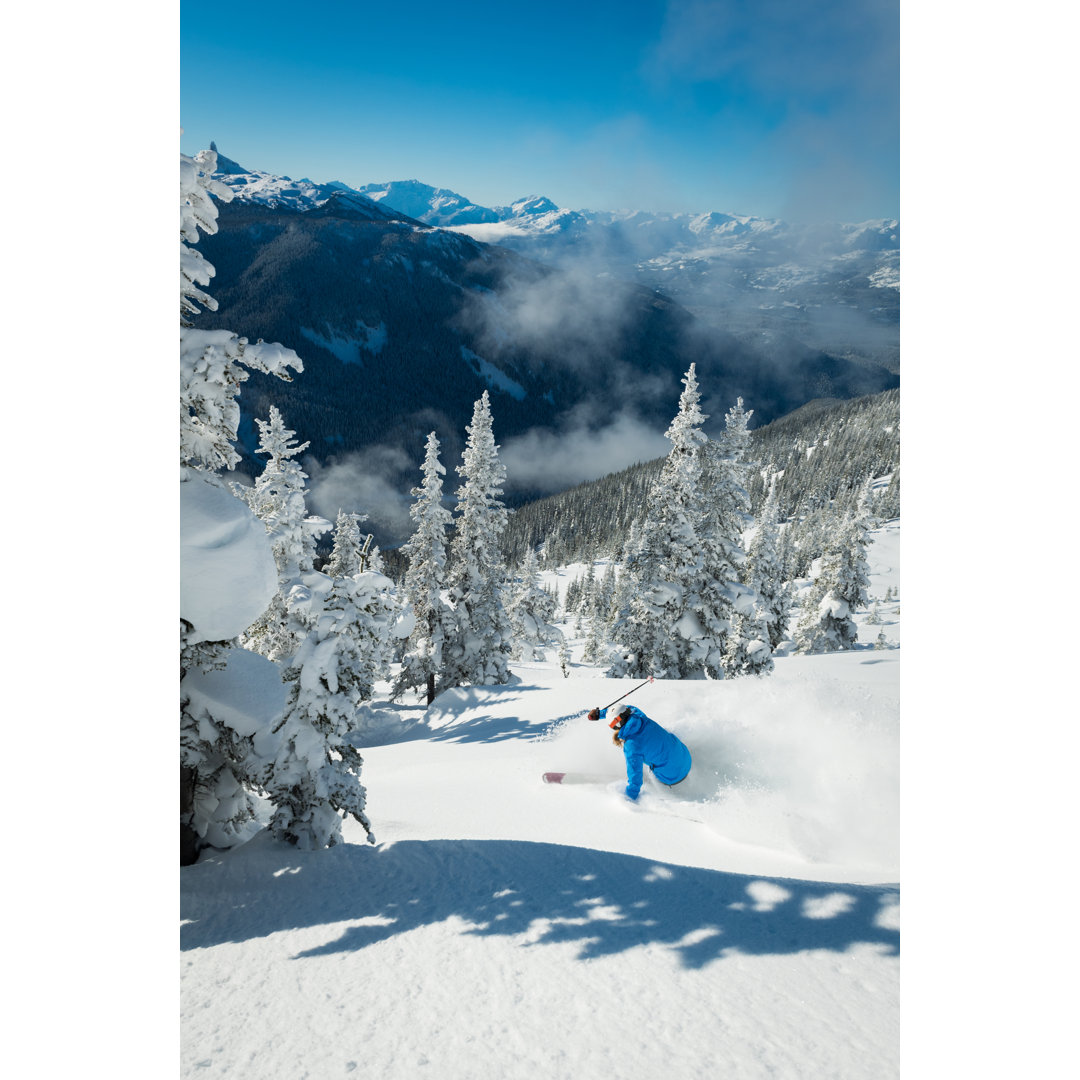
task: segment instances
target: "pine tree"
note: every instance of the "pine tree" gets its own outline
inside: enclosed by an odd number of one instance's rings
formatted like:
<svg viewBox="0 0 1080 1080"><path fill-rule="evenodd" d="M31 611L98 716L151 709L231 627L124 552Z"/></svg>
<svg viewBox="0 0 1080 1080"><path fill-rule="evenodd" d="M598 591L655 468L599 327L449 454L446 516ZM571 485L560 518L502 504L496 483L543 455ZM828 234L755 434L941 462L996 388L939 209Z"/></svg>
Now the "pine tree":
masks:
<svg viewBox="0 0 1080 1080"><path fill-rule="evenodd" d="M881 496L876 511L878 517L883 521L900 518L900 470L898 465L892 472L888 486Z"/></svg>
<svg viewBox="0 0 1080 1080"><path fill-rule="evenodd" d="M701 622L706 631L703 642L707 649L701 660L706 673L715 679L771 671L771 649L761 650L759 641L769 642L767 631L759 624L768 617L745 573L746 556L742 546L742 533L752 524L747 479L749 468L746 459L751 438L748 425L752 412L745 411L741 397L725 416L725 429L719 441L707 446L704 486L708 494L699 528L703 556Z"/></svg>
<svg viewBox="0 0 1080 1080"><path fill-rule="evenodd" d="M697 612L703 561L697 525L700 518L702 457L700 451L707 439L701 429L706 417L701 411L694 364L684 378L679 410L665 434L673 445L655 483L650 489L647 510L637 550L626 560L627 602L616 623L613 635L620 654L608 674L684 678L700 667L704 631Z"/></svg>
<svg viewBox="0 0 1080 1080"><path fill-rule="evenodd" d="M363 515L348 513L339 508L334 530L332 552L327 562L322 568L322 572L331 577L340 577L353 576L363 570L362 559L365 550L358 523L365 519Z"/></svg>
<svg viewBox="0 0 1080 1080"><path fill-rule="evenodd" d="M515 582L508 589L508 599L505 606L513 641L511 656L517 659L531 660L544 659L543 646L559 636L559 631L548 623L552 613L550 597L541 586L536 555L531 548L526 554L524 563Z"/></svg>
<svg viewBox="0 0 1080 1080"><path fill-rule="evenodd" d="M293 351L276 344L250 343L227 330L198 330L191 323L202 307L214 311L217 303L203 289L215 272L213 266L193 247L202 231L211 235L217 231L217 209L212 196L228 202L230 189L210 179L216 165L216 153L206 150L193 158L180 154L180 422L181 505L208 505L207 498L192 493L212 488L228 491L217 470L232 469L240 458L233 447L239 415L236 397L251 368L289 381L289 369L303 371L302 361ZM228 716L193 710L184 680L189 672L226 669L235 638L259 611L249 610L250 594L239 600L226 590L216 608L232 615L232 626L228 617L217 619L219 640L209 640L181 603L180 686L181 863L193 863L205 842L223 847L236 840L254 819L254 801L249 789L257 785L257 756L253 752L255 733L235 731ZM222 532L235 534L250 512L230 497L220 500ZM275 595L268 576L265 603ZM270 557L268 541L265 551L269 576ZM238 567L237 579L247 568Z"/></svg>
<svg viewBox="0 0 1080 1080"><path fill-rule="evenodd" d="M853 616L856 609L866 605L868 598L869 570L867 558L870 514L869 508L870 486L869 481L863 488L857 508L841 525L821 559L821 569L806 597L796 631L795 641L800 653L828 652L853 648L857 641L857 629Z"/></svg>
<svg viewBox="0 0 1080 1080"><path fill-rule="evenodd" d="M735 611L731 617L731 625L725 641L725 649L722 663L724 675L729 678L743 676L768 674L773 670L772 647L769 641L766 619L760 609L755 608L753 614L748 616Z"/></svg>
<svg viewBox="0 0 1080 1080"><path fill-rule="evenodd" d="M606 624L611 622L613 607L617 586L617 582L614 563L609 561L598 584L595 607Z"/></svg>
<svg viewBox="0 0 1080 1080"><path fill-rule="evenodd" d="M567 616L576 612L580 606L582 595L582 583L580 579L576 578L567 585L564 603L564 609Z"/></svg>
<svg viewBox="0 0 1080 1080"><path fill-rule="evenodd" d="M254 420L260 432L260 441L255 453L267 455L266 466L251 488L234 485L234 492L246 501L265 526L270 535L279 576L283 582L291 581L303 570L312 569L315 549L314 541L304 524L307 517L305 498L305 483L307 476L294 458L310 446L309 442L294 445L295 432L286 428L280 411L271 405L268 420Z"/></svg>
<svg viewBox="0 0 1080 1080"><path fill-rule="evenodd" d="M758 608L766 625L766 631L771 649L775 650L785 638L792 602L790 588L785 578L783 561L779 541L778 506L775 483L772 483L761 513L757 529L748 549L744 581L753 587L758 597Z"/></svg>
<svg viewBox="0 0 1080 1080"><path fill-rule="evenodd" d="M582 660L586 663L594 665L603 665L609 662L606 644L606 621L598 608L593 611L589 621L589 626L582 653Z"/></svg>
<svg viewBox="0 0 1080 1080"><path fill-rule="evenodd" d="M263 523L270 538L279 580L279 590L268 609L240 636L242 645L275 661L286 658L296 650L298 641L289 625L285 596L300 574L314 566L315 540L308 518L305 499L305 481L308 477L295 459L310 443L294 444L295 432L286 428L280 411L271 405L268 421L256 419L261 438L255 453L267 455L266 465L251 488L233 484L233 492L246 502Z"/></svg>
<svg viewBox="0 0 1080 1080"><path fill-rule="evenodd" d="M461 466L456 469L464 481L457 491L456 533L451 545L451 566L448 580L450 600L453 608L443 652L445 686L506 683L510 676L507 661L510 649L510 632L502 602L502 591L507 572L499 543L507 522L507 512L499 499L506 470L499 461L493 431L487 390L475 404Z"/></svg>
<svg viewBox="0 0 1080 1080"><path fill-rule="evenodd" d="M339 842L343 816L353 816L365 829L369 842L375 843L365 810L366 792L359 778L363 759L349 741L359 706L370 698L394 615L386 578L371 573L335 579L311 570L290 590L289 615L296 623L300 645L285 674L289 689L286 711L279 726L280 748L262 780L276 808L269 827L274 835L307 851Z"/></svg>
<svg viewBox="0 0 1080 1080"><path fill-rule="evenodd" d="M235 399L250 369L271 374L291 382L288 370L303 371L303 364L295 352L279 344L251 343L228 330L195 330L190 319L199 313L199 305L215 311L218 303L201 289L215 273L212 265L188 244L198 243L200 229L210 235L217 232L217 209L211 195L228 202L232 197L231 189L210 177L216 166L216 152L203 150L194 158L180 155L180 324L180 387L181 463L212 471L222 468L232 469L240 459L233 446L240 412Z"/></svg>
<svg viewBox="0 0 1080 1080"><path fill-rule="evenodd" d="M569 677L570 657L568 644L565 637L561 639L558 652L560 669L563 675L564 679Z"/></svg>
<svg viewBox="0 0 1080 1080"><path fill-rule="evenodd" d="M410 491L415 501L409 512L415 529L410 540L401 547L409 560L402 588L404 601L411 609L415 618L414 628L407 642L400 672L393 691L395 698L414 687L425 687L429 706L434 699L436 677L443 667L442 651L450 610L442 598L446 575L446 531L451 526L452 515L442 504L444 467L439 458L439 442L433 430L427 440L422 483Z"/></svg>

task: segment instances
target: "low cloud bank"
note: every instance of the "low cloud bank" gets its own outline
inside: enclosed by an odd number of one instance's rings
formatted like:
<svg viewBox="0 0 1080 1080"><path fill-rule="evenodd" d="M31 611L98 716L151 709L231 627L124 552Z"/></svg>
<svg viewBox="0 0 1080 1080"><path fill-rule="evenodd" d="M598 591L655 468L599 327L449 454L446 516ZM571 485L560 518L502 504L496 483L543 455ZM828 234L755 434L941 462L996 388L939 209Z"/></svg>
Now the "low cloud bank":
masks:
<svg viewBox="0 0 1080 1080"><path fill-rule="evenodd" d="M534 428L520 436L509 438L500 450L500 458L507 470L507 487L553 493L621 470L633 464L665 456L670 449L670 444L661 431L649 428L631 412L625 411L614 416L603 426L596 428L588 427L578 418L564 430Z"/></svg>

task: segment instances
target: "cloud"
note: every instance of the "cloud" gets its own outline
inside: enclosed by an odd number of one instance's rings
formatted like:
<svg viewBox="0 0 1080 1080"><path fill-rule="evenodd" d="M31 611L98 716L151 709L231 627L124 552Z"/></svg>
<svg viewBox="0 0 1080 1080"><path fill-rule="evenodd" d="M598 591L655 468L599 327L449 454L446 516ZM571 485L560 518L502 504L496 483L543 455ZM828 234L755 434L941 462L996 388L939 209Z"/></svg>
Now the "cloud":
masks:
<svg viewBox="0 0 1080 1080"><path fill-rule="evenodd" d="M498 453L507 471L507 487L543 492L554 492L622 470L632 464L665 456L671 447L661 431L648 428L632 411L624 411L610 417L607 423L595 429L586 425L586 411L578 410L561 430L535 428L507 440Z"/></svg>
<svg viewBox="0 0 1080 1080"><path fill-rule="evenodd" d="M373 446L321 464L313 458L304 458L303 466L309 477L307 500L309 510L332 521L336 519L339 509L368 516L361 528L375 532L376 541L383 545L410 532L409 509L412 501L407 493L413 484L404 477L411 471L419 481L418 465L400 448L385 446Z"/></svg>
<svg viewBox="0 0 1080 1080"><path fill-rule="evenodd" d="M893 97L899 82L899 0L826 0L825 4L809 5L803 0L670 0L659 40L645 62L646 73L657 79L695 83L724 81L770 100L881 92Z"/></svg>
<svg viewBox="0 0 1080 1080"><path fill-rule="evenodd" d="M602 264L585 255L565 260L557 271L507 276L498 291L469 295L462 316L464 324L479 335L481 350L497 355L508 346L515 350L523 348L542 354L549 365L587 372L598 353L609 354L613 345L630 326L634 313L627 285L612 278Z"/></svg>
<svg viewBox="0 0 1080 1080"><path fill-rule="evenodd" d="M800 0L670 0L659 41L641 64L644 76L666 93L711 108L717 127L712 136L737 128L749 115L757 118L744 162L757 176L783 177L781 215L792 220L850 219L851 207L877 207L885 197L895 203L899 169L899 0L832 0L816 5ZM889 210L859 209L858 216L877 216Z"/></svg>

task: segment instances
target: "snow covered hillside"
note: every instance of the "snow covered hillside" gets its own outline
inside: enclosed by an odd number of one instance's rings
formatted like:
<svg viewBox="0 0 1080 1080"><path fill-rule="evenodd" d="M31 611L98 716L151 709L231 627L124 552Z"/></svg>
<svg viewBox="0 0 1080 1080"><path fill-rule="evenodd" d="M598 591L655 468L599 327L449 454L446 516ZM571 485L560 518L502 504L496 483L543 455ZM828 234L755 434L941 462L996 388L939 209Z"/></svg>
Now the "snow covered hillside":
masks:
<svg viewBox="0 0 1080 1080"><path fill-rule="evenodd" d="M636 681L607 679L579 662L584 642L571 636L571 663L565 678L553 648L543 661L513 663L509 685L456 688L439 696L429 709L377 696L360 725L368 810L378 843L370 847L360 824L345 822L343 845L304 854L265 833L181 870L181 1075L285 1079L351 1076L385 1080L502 1080L519 1077L632 1080L660 1075L683 1078L834 1077L881 1080L899 1073L899 521L872 534L870 594L878 609L857 613L860 645L849 652L810 656L777 654L772 676L718 681L656 681L628 699L683 739L695 757L690 778L670 791L648 781L638 804L624 800L622 758L605 724L588 723L583 713L632 689ZM563 786L540 783L545 769L589 774L592 782ZM558 573L560 589L585 568L579 565Z"/></svg>

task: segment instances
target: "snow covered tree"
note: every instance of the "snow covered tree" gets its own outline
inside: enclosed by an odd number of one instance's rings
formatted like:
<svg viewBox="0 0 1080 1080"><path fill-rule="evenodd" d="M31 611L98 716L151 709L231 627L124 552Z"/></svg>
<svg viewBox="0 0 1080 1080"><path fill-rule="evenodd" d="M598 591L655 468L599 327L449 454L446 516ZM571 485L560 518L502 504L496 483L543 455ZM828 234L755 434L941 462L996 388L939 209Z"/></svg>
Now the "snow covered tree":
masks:
<svg viewBox="0 0 1080 1080"><path fill-rule="evenodd" d="M384 561L378 545L374 543L372 534L368 534L365 538L359 554L361 572L370 572L385 574Z"/></svg>
<svg viewBox="0 0 1080 1080"><path fill-rule="evenodd" d="M235 494L246 502L263 523L270 537L279 581L279 590L268 608L242 635L240 643L272 660L290 656L299 644L289 626L284 597L301 572L312 569L316 544L305 502L305 481L308 477L294 458L308 447L309 443L295 444L293 431L286 428L280 411L271 405L268 420L255 419L261 438L255 453L266 455L268 460L253 486L231 485Z"/></svg>
<svg viewBox="0 0 1080 1080"><path fill-rule="evenodd" d="M887 488L879 497L875 512L878 518L883 521L900 518L900 471L898 465L892 473Z"/></svg>
<svg viewBox="0 0 1080 1080"><path fill-rule="evenodd" d="M234 467L240 457L232 445L236 438L239 408L235 399L250 370L265 372L291 382L290 368L301 372L304 366L295 352L279 344L251 343L228 330L195 330L189 318L199 313L199 304L211 311L217 309L216 301L202 290L215 272L211 264L189 245L198 242L200 228L209 235L217 232L217 210L211 195L228 202L232 197L231 189L210 177L216 166L216 152L203 150L194 158L180 155L180 294L181 316L180 343L180 394L181 464L211 470Z"/></svg>
<svg viewBox="0 0 1080 1080"><path fill-rule="evenodd" d="M599 613L606 625L611 622L614 602L617 586L617 581L614 564L609 562L599 580L596 590L595 610Z"/></svg>
<svg viewBox="0 0 1080 1080"><path fill-rule="evenodd" d="M576 578L567 585L564 603L564 609L567 616L571 615L579 610L581 604L583 587L581 579Z"/></svg>
<svg viewBox="0 0 1080 1080"><path fill-rule="evenodd" d="M300 646L285 672L289 698L278 730L280 746L262 781L276 808L270 826L273 835L306 850L335 845L340 838L343 817L353 816L365 829L369 842L375 842L365 810L366 793L360 780L362 757L349 741L358 708L370 696L393 626L392 583L376 573L332 578L314 570L302 575L287 597L290 616L296 623Z"/></svg>
<svg viewBox="0 0 1080 1080"><path fill-rule="evenodd" d="M730 629L726 637L723 661L723 673L728 678L750 675L763 675L773 671L772 647L769 641L766 619L760 609L756 608L750 617L736 611L732 613Z"/></svg>
<svg viewBox="0 0 1080 1080"><path fill-rule="evenodd" d="M607 641L607 623L599 608L595 608L589 620L589 625L582 652L582 660L588 664L597 665L604 665L609 663Z"/></svg>
<svg viewBox="0 0 1080 1080"><path fill-rule="evenodd" d="M761 512L756 531L749 545L745 567L744 581L753 587L758 597L757 607L766 624L768 639L771 649L775 650L784 639L792 603L790 588L784 576L784 566L779 544L780 527L778 520L778 506L775 484L772 484Z"/></svg>
<svg viewBox="0 0 1080 1080"><path fill-rule="evenodd" d="M745 553L742 546L742 534L752 523L747 481L748 465L745 459L750 445L748 422L753 413L745 411L741 397L725 416L725 430L717 442L709 444L705 452L704 485L707 495L699 528L702 552L702 580L700 620L704 628L702 665L709 677L718 678L763 672L771 667L771 648L764 654L757 643L769 638L758 624L767 614L759 608L754 586L745 580Z"/></svg>
<svg viewBox="0 0 1080 1080"><path fill-rule="evenodd" d="M266 465L251 488L233 484L234 493L244 499L264 524L270 536L280 579L284 582L293 581L301 571L313 568L315 543L304 523L308 516L305 499L305 483L307 476L295 458L309 446L309 442L294 444L295 432L286 428L280 411L271 405L267 422L257 418L255 422L260 432L260 441L255 453L268 456Z"/></svg>
<svg viewBox="0 0 1080 1080"><path fill-rule="evenodd" d="M435 698L436 677L443 667L442 651L450 609L442 598L446 575L446 532L452 521L452 515L442 504L445 469L439 458L439 442L433 430L428 436L421 485L410 491L415 501L409 512L414 524L413 536L400 549L409 559L402 589L405 604L410 607L415 617L415 625L407 641L401 669L393 691L395 698L413 687L425 687L429 706Z"/></svg>
<svg viewBox="0 0 1080 1080"><path fill-rule="evenodd" d="M845 520L821 558L820 570L804 601L795 636L796 645L801 653L828 652L853 648L857 640L857 629L853 616L856 609L865 606L868 600L869 571L867 549L869 545L870 499L869 481L864 488L855 511Z"/></svg>
<svg viewBox="0 0 1080 1080"><path fill-rule="evenodd" d="M553 615L551 596L541 587L536 552L529 548L516 580L508 587L508 599L505 606L512 636L512 657L519 659L531 660L544 658L543 646L559 637L559 631L549 623Z"/></svg>
<svg viewBox="0 0 1080 1080"><path fill-rule="evenodd" d="M266 532L243 503L231 494L216 470L233 468L239 458L234 448L239 412L236 397L251 368L289 380L289 369L303 370L299 356L279 344L250 343L228 330L196 330L191 320L203 307L214 311L217 303L203 289L215 272L211 264L190 245L198 242L200 229L210 235L217 230L217 209L212 197L231 199L230 189L212 180L217 154L207 150L194 157L180 156L180 463L181 577L180 706L181 863L193 863L203 845L225 846L236 841L254 820L254 803L249 788L256 785L260 764L255 744L273 719L266 711L221 704L232 684L243 680L248 700L258 699L262 688L270 700L281 682L275 668L234 648L235 639L268 605L276 592L275 566ZM216 683L217 691L208 694L205 687Z"/></svg>
<svg viewBox="0 0 1080 1080"><path fill-rule="evenodd" d="M347 513L339 508L333 535L333 546L330 558L322 568L322 572L333 578L352 576L364 570L362 556L366 554L364 542L361 537L358 523L365 518L357 513Z"/></svg>
<svg viewBox="0 0 1080 1080"><path fill-rule="evenodd" d="M447 634L443 649L443 685L448 687L466 684L503 684L509 680L510 631L502 601L503 586L507 573L499 542L507 522L507 512L499 500L506 469L498 460L487 390L475 404L462 463L457 470L464 481L457 491L456 533L451 544L451 565L448 577L449 596L453 609L447 625Z"/></svg>
<svg viewBox="0 0 1080 1080"><path fill-rule="evenodd" d="M701 412L694 364L682 380L684 385L677 414L665 434L672 446L658 478L650 490L646 517L641 531L639 548L626 566L628 606L621 612L612 634L621 654L610 674L683 678L702 667L699 660L704 633L697 610L703 560L697 525L700 518L702 461L701 449L707 440L701 428L706 416Z"/></svg>
<svg viewBox="0 0 1080 1080"><path fill-rule="evenodd" d="M585 573L578 581L579 587L576 598L576 609L577 616L574 626L574 631L577 635L581 633L587 619L591 618L595 608L597 598L596 594L597 584L594 565L590 559Z"/></svg>

